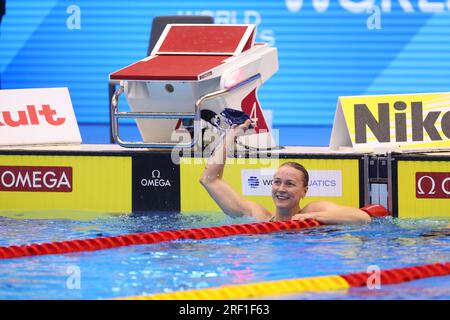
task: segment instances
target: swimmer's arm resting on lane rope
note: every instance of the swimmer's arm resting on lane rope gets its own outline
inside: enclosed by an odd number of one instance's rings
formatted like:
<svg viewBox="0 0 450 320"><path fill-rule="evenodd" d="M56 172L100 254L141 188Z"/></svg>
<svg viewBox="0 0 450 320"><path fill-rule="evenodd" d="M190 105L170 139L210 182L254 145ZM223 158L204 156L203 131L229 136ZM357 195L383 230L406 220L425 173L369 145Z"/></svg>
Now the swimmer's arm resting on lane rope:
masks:
<svg viewBox="0 0 450 320"><path fill-rule="evenodd" d="M234 145L235 138L244 132L250 124L249 119L245 123L232 129L228 130L221 142L217 146L211 156L208 160L202 176L200 182L226 215L233 217L250 216L259 219L268 219L272 216L270 212L260 204L247 200L237 192L226 182L222 178L227 155L227 149Z"/></svg>
<svg viewBox="0 0 450 320"><path fill-rule="evenodd" d="M324 224L330 225L331 224L335 225L340 224L351 224L366 223L371 222L371 217L367 213L360 209L346 206L339 205L332 202L326 201L316 201L318 202L313 202L307 205L303 208L302 213L294 215L291 220L297 220L314 219Z"/></svg>

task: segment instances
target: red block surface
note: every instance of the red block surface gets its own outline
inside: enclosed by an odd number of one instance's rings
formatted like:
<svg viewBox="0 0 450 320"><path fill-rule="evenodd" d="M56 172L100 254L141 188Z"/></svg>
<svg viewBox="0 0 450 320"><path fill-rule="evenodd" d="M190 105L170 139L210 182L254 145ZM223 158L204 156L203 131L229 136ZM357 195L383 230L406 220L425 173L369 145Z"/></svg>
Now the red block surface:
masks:
<svg viewBox="0 0 450 320"><path fill-rule="evenodd" d="M169 32L166 36L158 52L162 52L211 53L234 53L243 37L247 28L246 26L172 26Z"/></svg>
<svg viewBox="0 0 450 320"><path fill-rule="evenodd" d="M225 59L229 58L229 56L224 56L186 55L178 55L176 56L169 55L165 56L157 56L154 58L147 61L140 61L130 66L124 68L110 75L110 78L116 80L198 80L198 76L222 64Z"/></svg>

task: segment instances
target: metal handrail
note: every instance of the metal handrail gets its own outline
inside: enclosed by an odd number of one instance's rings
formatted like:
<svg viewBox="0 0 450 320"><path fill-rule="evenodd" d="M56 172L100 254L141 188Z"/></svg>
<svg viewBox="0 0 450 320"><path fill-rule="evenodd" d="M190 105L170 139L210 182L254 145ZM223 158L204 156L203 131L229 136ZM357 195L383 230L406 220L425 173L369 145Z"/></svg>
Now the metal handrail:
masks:
<svg viewBox="0 0 450 320"><path fill-rule="evenodd" d="M259 73L242 81L232 86L206 94L201 97L196 101L195 106L194 113L183 112L181 113L155 112L119 112L118 108L119 102L118 100L120 95L124 92L124 87L122 83L114 93L111 100L111 111L112 135L115 142L121 146L131 148L191 148L195 146L201 137L201 128L200 124L201 118L201 108L203 103L207 101L224 95L234 91L248 84L261 78ZM187 143L178 143L154 142L150 143L141 141L134 142L128 141L123 141L120 136L119 127L119 119L121 118L168 119L177 119L181 118L188 119L194 119L194 134L191 142Z"/></svg>

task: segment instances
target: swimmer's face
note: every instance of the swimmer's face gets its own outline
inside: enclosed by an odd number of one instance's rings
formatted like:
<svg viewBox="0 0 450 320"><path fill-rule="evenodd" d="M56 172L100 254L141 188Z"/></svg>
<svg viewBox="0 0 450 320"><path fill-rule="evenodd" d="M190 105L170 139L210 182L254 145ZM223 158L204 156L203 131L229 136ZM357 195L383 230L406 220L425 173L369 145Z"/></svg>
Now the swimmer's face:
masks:
<svg viewBox="0 0 450 320"><path fill-rule="evenodd" d="M277 208L289 209L294 207L298 205L301 199L305 197L308 187L304 185L304 178L302 172L292 167L286 165L279 168L275 174L272 186L272 197Z"/></svg>

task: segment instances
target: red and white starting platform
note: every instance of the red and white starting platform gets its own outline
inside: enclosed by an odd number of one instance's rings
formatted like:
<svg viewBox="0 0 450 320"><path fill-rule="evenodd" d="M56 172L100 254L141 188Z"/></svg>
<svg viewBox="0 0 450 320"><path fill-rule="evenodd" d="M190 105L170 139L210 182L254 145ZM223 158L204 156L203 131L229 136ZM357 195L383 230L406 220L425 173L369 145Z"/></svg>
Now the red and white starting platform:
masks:
<svg viewBox="0 0 450 320"><path fill-rule="evenodd" d="M150 56L129 66L110 74L110 80L119 82L120 86L113 97L112 105L113 137L118 144L127 147L165 148L182 147L191 147L200 142L202 129L219 126L221 112L226 108L230 108L247 113L255 124L253 130L242 141L247 146L271 148L276 146L257 97L257 89L278 70L277 50L263 43L255 44L256 27L252 25L167 25ZM119 122L120 118L136 118L138 127L143 139L143 142L124 142L119 135ZM123 91L132 112L119 112L118 107L118 97Z"/></svg>

